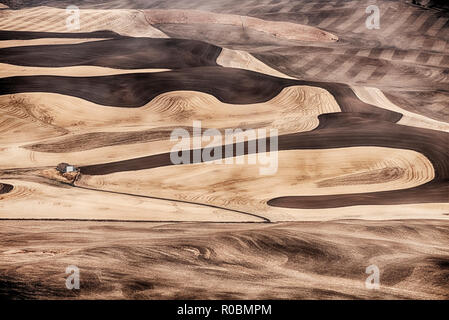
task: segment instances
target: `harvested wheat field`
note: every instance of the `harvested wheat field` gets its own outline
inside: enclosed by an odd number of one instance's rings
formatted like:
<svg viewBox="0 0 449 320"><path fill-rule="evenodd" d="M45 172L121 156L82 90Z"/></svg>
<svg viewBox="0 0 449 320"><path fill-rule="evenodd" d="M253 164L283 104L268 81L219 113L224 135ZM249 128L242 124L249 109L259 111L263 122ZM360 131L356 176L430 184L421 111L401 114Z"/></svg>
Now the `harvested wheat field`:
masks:
<svg viewBox="0 0 449 320"><path fill-rule="evenodd" d="M66 1L0 1L0 257L0 298L18 299L449 299L449 10L437 1L376 0L381 20L370 19L366 9L373 1L273 0L180 1ZM80 271L80 288L68 288L66 268L75 265ZM369 270L378 270L373 278Z"/></svg>

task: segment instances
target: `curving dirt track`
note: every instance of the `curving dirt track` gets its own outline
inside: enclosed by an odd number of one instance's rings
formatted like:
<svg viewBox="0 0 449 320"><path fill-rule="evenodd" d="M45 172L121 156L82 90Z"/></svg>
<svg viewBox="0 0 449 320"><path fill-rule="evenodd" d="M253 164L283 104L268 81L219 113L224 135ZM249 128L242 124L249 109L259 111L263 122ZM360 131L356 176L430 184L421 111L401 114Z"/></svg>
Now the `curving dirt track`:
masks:
<svg viewBox="0 0 449 320"><path fill-rule="evenodd" d="M380 29L366 29L366 8L372 1L288 1L216 1L192 0L187 7L179 0L159 1L0 1L8 6L0 7L0 238L0 298L169 299L448 299L449 205L449 12L443 8L425 8L400 0L377 0L381 14ZM174 129L181 129L193 138L215 129L214 133L188 146L189 164L173 164L171 152L177 141L170 138ZM223 136L227 129L277 130L264 148L250 149L258 140L247 131L246 141L237 142L238 132L233 132L229 141ZM65 290L65 266L76 265L82 270L81 291ZM380 290L367 290L365 267L374 264L381 269ZM80 7L80 29L67 29L67 4ZM56 168L59 163L74 164L79 171L61 174ZM259 169L276 164L275 174L263 175ZM214 162L194 157L214 154ZM201 129L193 128L201 120Z"/></svg>
<svg viewBox="0 0 449 320"><path fill-rule="evenodd" d="M339 39L334 35L322 30L304 25L288 22L264 20L246 16L226 14L217 14L210 12L195 10L160 10L155 9L143 11L148 22L152 25L177 24L188 25L196 24L203 25L228 25L235 26L268 34L278 38L282 38L290 40L299 41L334 42Z"/></svg>

